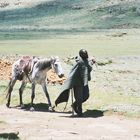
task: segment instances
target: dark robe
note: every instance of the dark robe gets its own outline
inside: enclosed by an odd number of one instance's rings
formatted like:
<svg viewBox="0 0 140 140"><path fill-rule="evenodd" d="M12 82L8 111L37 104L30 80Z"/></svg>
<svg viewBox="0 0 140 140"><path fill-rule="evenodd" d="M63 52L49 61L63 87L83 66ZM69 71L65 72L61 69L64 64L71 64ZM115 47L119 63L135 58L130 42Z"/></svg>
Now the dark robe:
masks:
<svg viewBox="0 0 140 140"><path fill-rule="evenodd" d="M67 102L69 98L70 89L71 89L75 86L81 86L85 89L83 89L85 96L84 94L83 98L84 96L83 103L89 96L88 81L91 79L90 74L90 73L92 69L93 68L89 65L88 60L84 60L80 58L79 59L76 63L72 68L67 79L66 79L64 83L62 92L60 94L56 100L55 103L56 107L59 103L66 102Z"/></svg>

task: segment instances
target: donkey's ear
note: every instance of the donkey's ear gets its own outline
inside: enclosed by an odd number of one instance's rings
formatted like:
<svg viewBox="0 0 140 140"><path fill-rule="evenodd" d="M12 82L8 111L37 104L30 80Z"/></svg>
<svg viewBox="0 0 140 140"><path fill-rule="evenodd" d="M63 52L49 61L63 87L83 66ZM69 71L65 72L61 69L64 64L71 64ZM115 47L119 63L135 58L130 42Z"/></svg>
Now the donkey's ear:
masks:
<svg viewBox="0 0 140 140"><path fill-rule="evenodd" d="M58 60L60 58L57 56L55 56L55 59Z"/></svg>
<svg viewBox="0 0 140 140"><path fill-rule="evenodd" d="M50 57L53 61L54 57L53 56Z"/></svg>
<svg viewBox="0 0 140 140"><path fill-rule="evenodd" d="M53 62L55 62L55 57L51 56L52 63Z"/></svg>

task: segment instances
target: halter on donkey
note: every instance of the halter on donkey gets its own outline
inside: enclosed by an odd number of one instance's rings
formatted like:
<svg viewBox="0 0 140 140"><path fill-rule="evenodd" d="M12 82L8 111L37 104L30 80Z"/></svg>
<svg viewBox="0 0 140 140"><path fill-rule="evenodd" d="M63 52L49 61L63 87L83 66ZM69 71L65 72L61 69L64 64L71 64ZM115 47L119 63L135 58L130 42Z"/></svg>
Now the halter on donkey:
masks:
<svg viewBox="0 0 140 140"><path fill-rule="evenodd" d="M22 81L21 85L19 89L20 105L22 107L24 106L22 101L22 97L23 91L24 90L27 83L27 82L31 82L32 84L31 104L31 108L33 108L33 101L35 97L35 86L36 84L40 84L41 85L46 96L48 101L50 111L51 109L52 111L52 107L50 99L47 88L46 83L46 72L51 69L54 69L55 72L60 78L64 76L63 71L61 65L61 64L58 57L42 59L39 59L35 57L34 58L28 57L24 57L24 58L17 60L12 66L12 77L9 83L7 97L8 97L7 104L6 104L8 108L10 106L11 94L11 93L16 82L18 80Z"/></svg>

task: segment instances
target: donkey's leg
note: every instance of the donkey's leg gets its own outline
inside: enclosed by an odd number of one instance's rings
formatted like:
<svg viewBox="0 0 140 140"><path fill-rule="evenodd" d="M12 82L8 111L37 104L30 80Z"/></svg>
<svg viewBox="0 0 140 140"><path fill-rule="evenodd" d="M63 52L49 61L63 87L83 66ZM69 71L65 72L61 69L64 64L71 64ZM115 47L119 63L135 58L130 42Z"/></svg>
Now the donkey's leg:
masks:
<svg viewBox="0 0 140 140"><path fill-rule="evenodd" d="M11 94L12 91L15 84L17 80L15 77L11 79L9 83L7 97L8 99L6 105L8 108L10 106Z"/></svg>
<svg viewBox="0 0 140 140"><path fill-rule="evenodd" d="M19 91L20 103L20 107L23 108L24 107L22 99L22 95L27 83L24 81L22 81Z"/></svg>
<svg viewBox="0 0 140 140"><path fill-rule="evenodd" d="M30 110L33 111L34 109L33 105L33 101L35 97L35 83L32 83L32 87L31 100L31 106Z"/></svg>
<svg viewBox="0 0 140 140"><path fill-rule="evenodd" d="M49 107L49 111L54 111L54 109L52 107L51 102L47 88L46 83L47 82L42 83L41 85L45 94L47 98Z"/></svg>

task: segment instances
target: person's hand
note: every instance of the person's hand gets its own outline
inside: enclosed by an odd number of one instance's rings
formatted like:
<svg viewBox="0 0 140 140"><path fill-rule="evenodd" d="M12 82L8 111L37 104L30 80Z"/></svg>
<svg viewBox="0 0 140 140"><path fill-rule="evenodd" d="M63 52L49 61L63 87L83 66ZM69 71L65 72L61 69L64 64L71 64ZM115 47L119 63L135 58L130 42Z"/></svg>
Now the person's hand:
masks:
<svg viewBox="0 0 140 140"><path fill-rule="evenodd" d="M96 61L93 57L91 61L94 63L92 64L96 63Z"/></svg>
<svg viewBox="0 0 140 140"><path fill-rule="evenodd" d="M96 62L95 58L93 56L90 60L91 65L95 64Z"/></svg>

